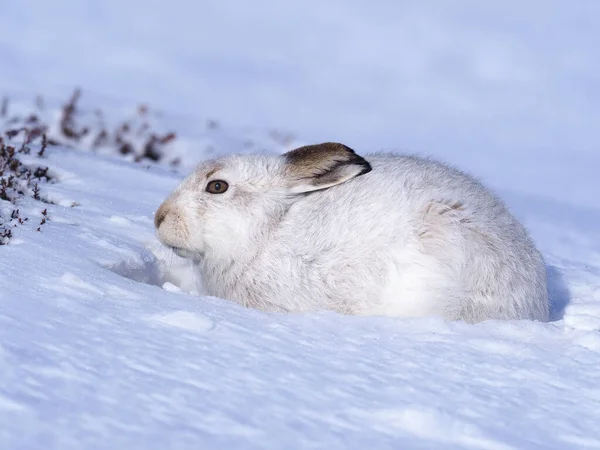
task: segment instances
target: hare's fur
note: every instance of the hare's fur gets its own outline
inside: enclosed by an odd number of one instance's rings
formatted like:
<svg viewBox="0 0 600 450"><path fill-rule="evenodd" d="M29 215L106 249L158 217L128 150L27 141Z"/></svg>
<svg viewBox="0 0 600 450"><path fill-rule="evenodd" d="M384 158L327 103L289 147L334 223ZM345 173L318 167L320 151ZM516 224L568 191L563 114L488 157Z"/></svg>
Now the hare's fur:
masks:
<svg viewBox="0 0 600 450"><path fill-rule="evenodd" d="M456 169L430 159L394 154L370 154L361 158L349 149L348 158L331 156L332 147L323 147L322 165L313 145L311 151L293 156L235 155L202 163L165 201L156 214L157 233L160 240L181 255L193 260L200 280L208 294L233 300L243 305L267 311L303 312L327 309L347 314L401 316L410 317L437 315L447 319L474 322L490 319L527 319L548 320L549 308L544 261L524 228L497 197L476 180ZM229 185L227 192L217 195L204 191L209 180L225 180Z"/></svg>

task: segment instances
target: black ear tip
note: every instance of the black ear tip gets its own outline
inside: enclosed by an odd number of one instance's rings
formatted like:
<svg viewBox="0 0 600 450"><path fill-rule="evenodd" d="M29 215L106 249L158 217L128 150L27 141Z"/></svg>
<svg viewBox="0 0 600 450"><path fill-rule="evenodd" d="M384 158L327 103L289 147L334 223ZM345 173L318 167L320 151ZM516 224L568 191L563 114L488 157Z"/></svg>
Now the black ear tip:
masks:
<svg viewBox="0 0 600 450"><path fill-rule="evenodd" d="M362 169L357 176L363 175L372 171L372 167L370 163L364 158L355 152L354 150L347 146L342 144L337 144L343 147L349 153L351 153L351 157L349 159L347 163L354 164L362 167Z"/></svg>
<svg viewBox="0 0 600 450"><path fill-rule="evenodd" d="M361 163L361 165L363 168L359 174L356 176L360 176L368 173L372 171L372 167L370 163L367 161L363 159Z"/></svg>

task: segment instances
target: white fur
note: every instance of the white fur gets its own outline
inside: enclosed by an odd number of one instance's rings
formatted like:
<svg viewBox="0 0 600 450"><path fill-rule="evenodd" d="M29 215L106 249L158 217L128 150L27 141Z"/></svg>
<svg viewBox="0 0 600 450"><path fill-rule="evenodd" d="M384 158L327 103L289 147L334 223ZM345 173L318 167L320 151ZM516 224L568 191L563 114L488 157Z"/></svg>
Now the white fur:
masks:
<svg viewBox="0 0 600 450"><path fill-rule="evenodd" d="M433 160L393 154L374 154L363 157L372 165L372 171L326 189L298 194L286 171L283 156L237 155L202 163L165 201L157 213L164 217L157 231L159 239L182 256L192 259L208 294L233 300L243 305L267 311L301 312L328 309L348 314L402 316L440 315L447 319L474 322L489 319L527 319L548 320L549 308L544 261L524 229L497 197L470 176ZM217 179L227 181L230 189L222 195L205 192L206 182ZM209 179L205 175L216 169Z"/></svg>

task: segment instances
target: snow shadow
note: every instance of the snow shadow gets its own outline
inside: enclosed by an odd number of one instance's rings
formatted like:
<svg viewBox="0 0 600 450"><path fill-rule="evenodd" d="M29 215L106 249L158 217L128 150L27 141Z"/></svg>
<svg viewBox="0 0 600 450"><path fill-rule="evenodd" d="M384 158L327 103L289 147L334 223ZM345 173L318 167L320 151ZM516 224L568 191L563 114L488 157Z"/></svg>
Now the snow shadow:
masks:
<svg viewBox="0 0 600 450"><path fill-rule="evenodd" d="M164 276L156 259L145 258L140 265L140 260L124 260L111 264L103 264L103 267L118 275L136 282L141 283L148 284L160 287L164 282Z"/></svg>
<svg viewBox="0 0 600 450"><path fill-rule="evenodd" d="M548 289L550 300L550 321L555 321L560 320L563 318L566 307L570 301L570 291L564 279L562 272L557 267L548 265L546 267Z"/></svg>
<svg viewBox="0 0 600 450"><path fill-rule="evenodd" d="M132 257L110 264L103 264L103 267L120 276L136 282L155 286L172 291L197 295L201 293L190 262L177 256L171 252L159 247L157 248L144 249Z"/></svg>

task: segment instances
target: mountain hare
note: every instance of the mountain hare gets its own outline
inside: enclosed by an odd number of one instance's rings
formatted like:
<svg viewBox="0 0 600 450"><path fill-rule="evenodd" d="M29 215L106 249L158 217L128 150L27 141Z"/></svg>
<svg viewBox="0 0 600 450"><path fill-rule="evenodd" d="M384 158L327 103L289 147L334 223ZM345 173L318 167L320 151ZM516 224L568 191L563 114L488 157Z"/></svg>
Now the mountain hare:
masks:
<svg viewBox="0 0 600 450"><path fill-rule="evenodd" d="M283 155L233 155L201 163L161 205L154 218L159 240L182 257L191 259L207 293L266 311L303 312L327 309L346 314L414 317L436 315L447 319L474 322L490 319L531 319L546 321L549 317L549 305L544 261L525 230L498 198L473 178L439 162L418 157L389 154L373 154L362 157L338 142L300 147Z"/></svg>

